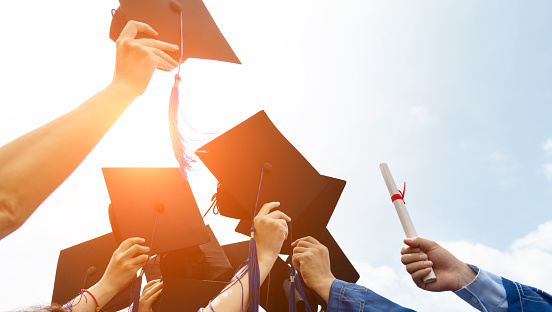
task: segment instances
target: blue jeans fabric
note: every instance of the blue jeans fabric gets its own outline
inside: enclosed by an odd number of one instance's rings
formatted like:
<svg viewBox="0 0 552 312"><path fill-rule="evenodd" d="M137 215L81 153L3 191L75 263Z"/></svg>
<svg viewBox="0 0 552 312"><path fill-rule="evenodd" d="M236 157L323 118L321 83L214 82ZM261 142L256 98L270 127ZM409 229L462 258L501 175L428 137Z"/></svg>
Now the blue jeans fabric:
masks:
<svg viewBox="0 0 552 312"><path fill-rule="evenodd" d="M501 278L507 294L509 312L521 311L524 312L552 312L552 296L541 290L533 287L524 285L504 278Z"/></svg>
<svg viewBox="0 0 552 312"><path fill-rule="evenodd" d="M337 279L332 283L328 303L327 312L343 312L347 311L364 312L415 312L414 310L408 309L401 306L383 297L363 286L345 282Z"/></svg>

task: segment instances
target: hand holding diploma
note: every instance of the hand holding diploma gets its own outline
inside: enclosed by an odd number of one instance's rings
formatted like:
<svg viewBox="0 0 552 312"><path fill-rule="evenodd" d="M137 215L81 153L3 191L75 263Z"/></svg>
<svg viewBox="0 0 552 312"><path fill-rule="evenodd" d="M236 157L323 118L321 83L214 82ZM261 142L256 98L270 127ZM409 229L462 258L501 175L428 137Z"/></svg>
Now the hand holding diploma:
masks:
<svg viewBox="0 0 552 312"><path fill-rule="evenodd" d="M398 189L386 163L383 163L379 165L387 187L391 196L401 223L405 233L408 238L413 238L418 236L413 224L407 211L403 199L403 195ZM432 269L430 273L423 278L423 283L431 283L436 281L436 277Z"/></svg>

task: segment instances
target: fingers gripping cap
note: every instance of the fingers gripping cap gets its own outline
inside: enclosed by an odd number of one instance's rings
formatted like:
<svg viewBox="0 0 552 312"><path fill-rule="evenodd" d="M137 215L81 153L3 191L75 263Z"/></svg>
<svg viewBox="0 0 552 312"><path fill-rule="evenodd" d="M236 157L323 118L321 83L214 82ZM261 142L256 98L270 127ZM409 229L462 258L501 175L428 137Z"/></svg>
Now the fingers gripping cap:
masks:
<svg viewBox="0 0 552 312"><path fill-rule="evenodd" d="M242 218L244 212L248 215L250 220L254 217L255 205L259 194L257 211L266 203L276 201L281 204L278 209L290 216L293 220L302 213L326 185L326 180L279 131L270 120L263 110L219 136L199 149L206 152L198 153L199 157L226 190L235 200L235 205L227 210L220 205L220 213L227 216ZM261 173L263 174L260 189Z"/></svg>
<svg viewBox="0 0 552 312"><path fill-rule="evenodd" d="M81 290L89 288L98 282L102 277L107 267L114 252L118 246L112 233L110 233L68 248L60 251L57 267L52 298L52 303L63 305L77 296ZM129 286L119 293L110 301L104 305L103 310L108 311L117 311L127 307L130 299Z"/></svg>
<svg viewBox="0 0 552 312"><path fill-rule="evenodd" d="M114 12L110 30L110 39L116 41L127 22L131 20L142 22L152 27L159 35L153 39L164 41L181 47L181 39L183 43L183 61L189 58L195 58L215 60L240 64L241 63L220 31L202 0L120 0L120 7ZM180 58L180 51L170 54L177 62ZM180 32L180 11L182 11L182 38Z"/></svg>
<svg viewBox="0 0 552 312"><path fill-rule="evenodd" d="M308 236L318 239L322 236L337 204L346 184L346 181L330 177L324 176L327 183L323 189L299 216L293 219L293 238L290 234L283 244L280 253L285 254L290 254L292 240ZM246 235L249 233L250 223L248 220L241 220L236 228L236 232ZM224 201L219 204L221 211L225 208L223 208Z"/></svg>
<svg viewBox="0 0 552 312"><path fill-rule="evenodd" d="M140 237L146 239L145 246L151 246L151 255L157 254L192 246L200 245L209 242L209 232L204 223L189 184L181 175L178 168L102 168L111 202L110 220L115 236L119 241L132 237Z"/></svg>

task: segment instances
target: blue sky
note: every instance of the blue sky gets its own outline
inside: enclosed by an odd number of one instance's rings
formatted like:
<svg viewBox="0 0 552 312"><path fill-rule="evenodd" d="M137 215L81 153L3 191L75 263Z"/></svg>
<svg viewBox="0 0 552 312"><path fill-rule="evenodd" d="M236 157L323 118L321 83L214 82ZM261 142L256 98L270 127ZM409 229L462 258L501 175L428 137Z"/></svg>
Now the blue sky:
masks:
<svg viewBox="0 0 552 312"><path fill-rule="evenodd" d="M500 274L552 291L551 275L538 265L552 259L552 199L552 128L550 124L552 92L552 5L547 1L285 1L266 3L250 0L227 1L205 0L207 7L243 64L239 65L193 59L184 64L180 91L183 114L194 127L206 132L225 131L263 108L281 131L320 173L348 181L347 185L330 223L330 230L362 275L360 282L402 304L423 311L438 310L469 311L471 307L449 294L428 294L416 289L399 262L399 250L404 236L377 165L387 161L398 185L407 180L406 202L419 235L442 242L460 258ZM0 299L1 311L50 301L59 250L111 231L106 211L109 200L100 168L111 166L175 166L166 125L166 114L173 74L157 72L144 95L137 99L74 174L46 201L22 228L0 242L0 266L11 269L0 272ZM85 2L62 0L51 2L30 0L5 3L0 13L0 24L3 29L0 125L0 144L4 144L20 135L68 111L108 84L113 72L115 46L108 38L111 9L119 6L116 0ZM200 163L189 179L201 210L207 210L216 181ZM235 222L211 215L207 219L222 242L240 239L240 235L229 235Z"/></svg>

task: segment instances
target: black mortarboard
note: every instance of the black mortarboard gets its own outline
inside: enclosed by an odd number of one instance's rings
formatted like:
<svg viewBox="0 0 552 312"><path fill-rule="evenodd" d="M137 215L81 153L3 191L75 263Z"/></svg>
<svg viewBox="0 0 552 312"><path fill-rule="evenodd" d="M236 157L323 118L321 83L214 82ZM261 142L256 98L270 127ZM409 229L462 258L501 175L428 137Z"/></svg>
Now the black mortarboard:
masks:
<svg viewBox="0 0 552 312"><path fill-rule="evenodd" d="M155 39L181 46L181 38L183 42L183 61L188 58L196 58L216 60L240 64L239 60L217 26L202 0L119 0L121 6L114 12L110 32L110 39L116 41L127 22L133 20L146 23L159 33ZM180 51L170 54L177 62L180 58ZM181 23L180 12L182 10L182 39L180 35Z"/></svg>
<svg viewBox="0 0 552 312"><path fill-rule="evenodd" d="M254 218L255 205L258 201L257 212L265 203L276 201L282 203L278 209L284 212L294 220L306 208L325 186L326 180L316 170L278 130L270 120L264 111L261 111L203 146L198 152L199 157L221 184L235 199L240 204L232 208L236 211L226 210L221 206L220 214L232 217L244 215L242 209L246 211L250 220ZM263 173L261 188L259 193L259 184Z"/></svg>
<svg viewBox="0 0 552 312"><path fill-rule="evenodd" d="M197 311L201 308L206 307L211 300L226 286L227 282L188 279L174 278L171 277L163 279L163 290L159 302L159 312L166 312Z"/></svg>
<svg viewBox="0 0 552 312"><path fill-rule="evenodd" d="M207 225L210 238L210 242L197 246L193 246L169 252L165 254L161 257L161 272L164 279L168 277L175 277L188 279L211 280L216 280L227 272L235 272L223 249L219 244L211 228Z"/></svg>
<svg viewBox="0 0 552 312"><path fill-rule="evenodd" d="M328 223L341 195L346 183L346 181L330 177L324 176L327 182L326 186L322 190L299 216L292 220L292 227L293 238L290 234L284 242L280 253L285 254L290 254L292 240L309 236L319 239L322 234L325 230ZM237 232L248 235L251 225L249 220L241 220L236 229ZM225 202L218 202L218 191L217 194L217 201L221 211Z"/></svg>
<svg viewBox="0 0 552 312"><path fill-rule="evenodd" d="M227 272L215 280L221 281L225 281L227 282L231 280L238 269L245 261L248 257L249 247L249 240L240 242L224 245L222 247L232 267L232 271Z"/></svg>
<svg viewBox="0 0 552 312"><path fill-rule="evenodd" d="M52 298L52 302L63 305L79 295L81 289L88 289L99 281L102 277L107 267L114 252L118 247L112 232L99 237L62 250L59 255ZM128 306L130 298L129 288L123 290L104 306L102 310L109 311L118 311Z"/></svg>
<svg viewBox="0 0 552 312"><path fill-rule="evenodd" d="M356 283L360 277L359 273L356 270L338 244L327 229L326 229L319 239L319 242L327 247L329 251L331 270L332 274L338 279L351 283Z"/></svg>
<svg viewBox="0 0 552 312"><path fill-rule="evenodd" d="M115 236L119 241L132 237L142 237L147 241L143 244L151 247L151 255L203 244L209 242L209 234L199 211L189 184L182 176L178 168L102 168L111 201L110 210L110 219Z"/></svg>
<svg viewBox="0 0 552 312"><path fill-rule="evenodd" d="M222 247L224 251L235 272L241 264L246 260L248 256L249 246L249 240L240 242L224 245Z"/></svg>

